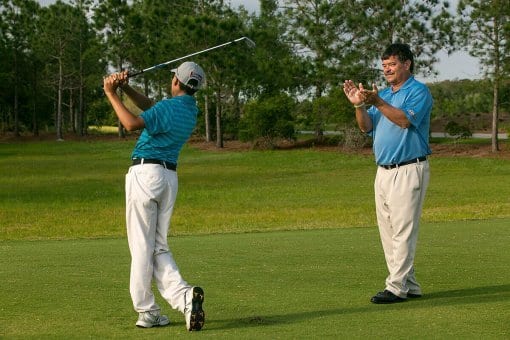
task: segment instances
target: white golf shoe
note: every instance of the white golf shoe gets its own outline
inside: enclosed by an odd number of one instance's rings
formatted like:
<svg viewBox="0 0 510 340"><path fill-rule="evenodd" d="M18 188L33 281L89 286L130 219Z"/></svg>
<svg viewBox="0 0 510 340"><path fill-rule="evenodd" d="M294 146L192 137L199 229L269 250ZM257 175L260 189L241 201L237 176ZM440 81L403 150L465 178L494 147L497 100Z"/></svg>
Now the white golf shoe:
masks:
<svg viewBox="0 0 510 340"><path fill-rule="evenodd" d="M150 311L146 312L139 313L139 317L137 323L136 321L136 326L139 327L144 328L148 328L160 326L165 326L169 324L170 322L169 318L165 315L161 315L157 312L153 312Z"/></svg>

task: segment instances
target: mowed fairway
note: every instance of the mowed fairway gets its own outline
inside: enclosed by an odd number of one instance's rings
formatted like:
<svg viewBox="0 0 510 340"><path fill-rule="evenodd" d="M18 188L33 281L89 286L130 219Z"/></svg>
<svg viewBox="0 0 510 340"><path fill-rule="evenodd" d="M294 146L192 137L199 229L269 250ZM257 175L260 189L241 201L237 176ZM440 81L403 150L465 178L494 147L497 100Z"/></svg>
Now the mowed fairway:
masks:
<svg viewBox="0 0 510 340"><path fill-rule="evenodd" d="M505 339L510 335L509 313L510 309L509 237L507 220L430 224L423 225L416 263L419 277L424 287L425 297L396 305L374 305L369 302L370 296L381 288L386 275L376 228L349 228L326 230L252 233L171 237L170 242L183 274L192 283L205 287L207 324L199 336L236 339L241 338L263 339L340 338L438 338ZM132 311L128 289L129 256L125 239L103 239L99 240L33 241L3 241L0 250L1 266L0 333L6 337L57 338L170 338L186 334L183 317L162 302L162 306L173 322L169 327L147 330L135 328L136 314Z"/></svg>
<svg viewBox="0 0 510 340"><path fill-rule="evenodd" d="M170 243L183 275L192 284L199 284L205 288L207 321L200 337L265 339L274 338L438 338L507 339L510 335L510 176L510 162L496 159L432 158L432 179L424 212L416 262L417 274L424 288L424 298L390 306L372 305L369 298L383 287L386 269L374 219L372 185L375 170L372 157L308 150L269 152L202 152L189 147L184 150L180 172L180 189ZM183 317L160 300L172 323L169 327L145 330L134 327L136 316L132 309L128 289L130 259L124 234L123 183L132 141L109 142L0 144L0 241L0 338L169 338L186 335Z"/></svg>

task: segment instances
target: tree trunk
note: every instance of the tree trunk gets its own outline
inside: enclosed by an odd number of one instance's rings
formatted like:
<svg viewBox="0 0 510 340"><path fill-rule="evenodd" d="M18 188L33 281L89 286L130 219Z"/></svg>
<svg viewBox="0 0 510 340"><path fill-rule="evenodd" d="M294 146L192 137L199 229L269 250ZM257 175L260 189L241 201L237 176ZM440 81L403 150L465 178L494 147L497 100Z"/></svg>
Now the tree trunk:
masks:
<svg viewBox="0 0 510 340"><path fill-rule="evenodd" d="M241 105L239 95L240 97L240 91L235 88L232 91L234 106L233 110L235 119L236 122L240 122L241 116ZM239 139L239 129L236 129L235 135L235 139Z"/></svg>
<svg viewBox="0 0 510 340"><path fill-rule="evenodd" d="M204 112L205 128L205 132L206 142L211 142L210 122L209 121L209 97L206 92L204 99ZM204 82L204 89L207 90L207 78Z"/></svg>
<svg viewBox="0 0 510 340"><path fill-rule="evenodd" d="M221 91L218 87L217 95L216 112L216 146L219 148L223 148L223 138L222 133L221 118L222 114L221 95Z"/></svg>
<svg viewBox="0 0 510 340"><path fill-rule="evenodd" d="M38 68L34 67L34 71L32 85L32 98L33 96L32 103L32 130L33 136L39 136L39 129L37 117L37 100L38 96L37 87L37 69Z"/></svg>
<svg viewBox="0 0 510 340"><path fill-rule="evenodd" d="M73 94L73 90L69 88L69 123L74 134L75 133L77 132L76 122L76 118L74 109Z"/></svg>
<svg viewBox="0 0 510 340"><path fill-rule="evenodd" d="M19 92L18 79L19 75L18 74L17 52L15 49L14 54L14 106L14 132L15 136L20 136L19 125L19 95L18 90Z"/></svg>
<svg viewBox="0 0 510 340"><path fill-rule="evenodd" d="M63 84L63 62L61 58L59 58L59 75L57 91L57 97L56 120L56 125L57 141L63 141L63 137L62 124L63 120L62 113L62 96L63 88L62 90Z"/></svg>
<svg viewBox="0 0 510 340"><path fill-rule="evenodd" d="M323 113L321 112L315 112L314 116L316 120L315 129L315 136L317 140L317 141L322 142L324 139L324 124ZM321 98L323 90L321 86L317 84L316 87L315 99Z"/></svg>
<svg viewBox="0 0 510 340"><path fill-rule="evenodd" d="M498 132L499 109L499 81L495 78L493 89L493 95L492 122L492 137L491 135L492 143L492 149L491 147L492 152L496 152L499 151Z"/></svg>
<svg viewBox="0 0 510 340"><path fill-rule="evenodd" d="M494 79L493 88L492 127L492 147L491 149L493 153L499 151L498 135L499 101L499 95L500 73L500 55L499 32L499 21L496 16L493 29L495 41L494 42Z"/></svg>
<svg viewBox="0 0 510 340"><path fill-rule="evenodd" d="M85 125L84 100L84 81L83 58L80 58L79 85L79 95L78 104L77 125L78 135L83 137L86 133L87 129ZM82 54L82 46L80 42L80 57Z"/></svg>
<svg viewBox="0 0 510 340"><path fill-rule="evenodd" d="M84 93L84 87L81 79L80 81L79 96L79 104L77 119L77 123L79 131L79 135L83 137L86 133L87 129L85 122L86 122L85 118L84 105L84 97L83 99Z"/></svg>

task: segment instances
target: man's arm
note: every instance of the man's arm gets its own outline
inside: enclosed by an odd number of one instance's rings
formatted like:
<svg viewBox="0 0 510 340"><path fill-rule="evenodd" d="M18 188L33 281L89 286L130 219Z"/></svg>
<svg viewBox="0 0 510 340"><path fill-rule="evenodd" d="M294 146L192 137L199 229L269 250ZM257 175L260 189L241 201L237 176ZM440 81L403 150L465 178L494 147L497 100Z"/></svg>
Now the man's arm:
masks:
<svg viewBox="0 0 510 340"><path fill-rule="evenodd" d="M355 106L356 119L358 126L362 132L366 133L372 131L373 127L373 123L364 105L357 107Z"/></svg>
<svg viewBox="0 0 510 340"><path fill-rule="evenodd" d="M379 96L378 99L373 105L377 107L378 110L392 122L402 128L405 129L409 128L410 122L407 117L403 110L392 106L383 100Z"/></svg>
<svg viewBox="0 0 510 340"><path fill-rule="evenodd" d="M375 106L382 114L392 122L398 126L404 129L408 128L410 126L410 122L407 117L404 111L389 104L382 99L378 94L378 90L376 85L374 83L372 91L367 90L363 90L365 97L364 102L371 105Z"/></svg>
<svg viewBox="0 0 510 340"><path fill-rule="evenodd" d="M139 130L145 127L145 123L143 118L135 115L128 110L121 100L116 91L120 83L119 76L118 74L112 74L104 79L104 89L105 93L122 125L129 131Z"/></svg>
<svg viewBox="0 0 510 340"><path fill-rule="evenodd" d="M344 83L343 89L346 96L353 105L354 105L356 118L357 123L361 131L365 133L372 131L373 127L372 119L370 117L365 107L366 96L364 92L363 86L360 82L359 87L357 87L352 80L346 80Z"/></svg>

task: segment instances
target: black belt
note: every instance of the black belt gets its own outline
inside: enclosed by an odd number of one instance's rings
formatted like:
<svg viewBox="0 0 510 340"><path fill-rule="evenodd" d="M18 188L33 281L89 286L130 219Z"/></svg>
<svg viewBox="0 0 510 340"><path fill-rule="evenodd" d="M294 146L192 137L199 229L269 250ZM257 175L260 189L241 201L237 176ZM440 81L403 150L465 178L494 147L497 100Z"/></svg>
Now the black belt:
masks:
<svg viewBox="0 0 510 340"><path fill-rule="evenodd" d="M415 158L408 161L405 161L397 164L383 165L378 165L381 167L385 169L391 169L402 166L416 163L421 162L423 162L427 160L427 158L426 156L422 156L422 157Z"/></svg>
<svg viewBox="0 0 510 340"><path fill-rule="evenodd" d="M161 165L167 169L170 170L176 171L177 166L176 164L160 160L153 159L139 158L134 158L132 161L132 165L147 164L157 164Z"/></svg>

